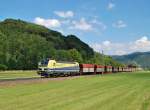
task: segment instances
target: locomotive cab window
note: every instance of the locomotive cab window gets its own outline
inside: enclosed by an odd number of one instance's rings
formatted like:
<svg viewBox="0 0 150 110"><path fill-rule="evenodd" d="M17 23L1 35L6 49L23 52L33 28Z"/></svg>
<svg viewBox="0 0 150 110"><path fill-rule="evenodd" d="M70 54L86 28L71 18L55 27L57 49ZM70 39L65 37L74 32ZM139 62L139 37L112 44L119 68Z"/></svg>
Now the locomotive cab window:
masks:
<svg viewBox="0 0 150 110"><path fill-rule="evenodd" d="M39 65L44 66L44 65L48 65L49 59L43 59L39 64Z"/></svg>

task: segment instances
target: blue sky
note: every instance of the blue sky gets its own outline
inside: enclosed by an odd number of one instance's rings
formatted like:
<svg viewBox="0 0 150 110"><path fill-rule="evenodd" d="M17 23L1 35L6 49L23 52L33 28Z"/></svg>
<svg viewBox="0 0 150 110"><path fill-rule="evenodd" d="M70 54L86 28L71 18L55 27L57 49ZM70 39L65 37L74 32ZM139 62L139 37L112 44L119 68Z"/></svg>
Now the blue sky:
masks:
<svg viewBox="0 0 150 110"><path fill-rule="evenodd" d="M7 18L21 19L27 21L46 26L51 29L57 30L61 32L66 35L70 34L74 34L78 36L82 40L87 43L96 51L100 52L103 50L105 54L115 55L114 54L120 55L131 53L137 51L150 51L150 11L150 0L0 0L0 19L1 21Z"/></svg>

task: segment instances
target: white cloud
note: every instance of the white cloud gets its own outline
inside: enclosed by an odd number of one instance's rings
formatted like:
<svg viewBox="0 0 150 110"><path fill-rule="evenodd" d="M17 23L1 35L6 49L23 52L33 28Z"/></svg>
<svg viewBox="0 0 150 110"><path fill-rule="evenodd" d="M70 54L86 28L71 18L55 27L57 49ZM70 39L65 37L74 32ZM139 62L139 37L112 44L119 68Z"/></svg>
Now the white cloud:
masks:
<svg viewBox="0 0 150 110"><path fill-rule="evenodd" d="M78 20L68 19L47 19L40 17L36 17L33 22L39 25L42 25L48 28L54 29L58 31L63 30L63 33L67 33L64 31L68 31L70 34L70 31L75 34L79 34L78 32L80 31L81 33L86 32L90 32L94 33L98 35L101 35L102 32L106 30L107 26L102 22L100 21L96 18L90 19L92 20L87 20L84 18L83 17ZM68 30L69 29L71 30Z"/></svg>
<svg viewBox="0 0 150 110"><path fill-rule="evenodd" d="M118 22L113 23L113 25L112 26L116 28L123 28L127 27L127 25L124 21L120 20L116 21Z"/></svg>
<svg viewBox="0 0 150 110"><path fill-rule="evenodd" d="M142 51L150 51L150 41L147 36L144 36L142 37L134 42L133 41L133 46L130 42L131 50L136 50L137 51L141 50Z"/></svg>
<svg viewBox="0 0 150 110"><path fill-rule="evenodd" d="M42 25L49 28L53 28L60 27L61 26L61 22L59 20L55 19L45 19L40 17L36 17L34 20L34 24L35 23L39 25Z"/></svg>
<svg viewBox="0 0 150 110"><path fill-rule="evenodd" d="M65 18L73 17L74 15L75 14L71 11L65 11L67 12L61 11L54 11L55 14L60 17Z"/></svg>
<svg viewBox="0 0 150 110"><path fill-rule="evenodd" d="M70 29L75 29L85 31L89 31L93 30L93 28L91 24L87 22L84 18L81 18L80 21L72 21L73 26L70 27Z"/></svg>
<svg viewBox="0 0 150 110"><path fill-rule="evenodd" d="M136 51L141 52L150 51L150 41L147 36L144 36L134 41L127 43L113 43L110 41L104 41L101 43L95 43L91 44L91 46L95 51L99 52L103 50L105 54L115 55L119 55L128 54L134 52L138 52Z"/></svg>
<svg viewBox="0 0 150 110"><path fill-rule="evenodd" d="M91 22L94 26L92 27L96 27L101 30L106 30L107 26L103 23L102 22L95 19L94 18Z"/></svg>
<svg viewBox="0 0 150 110"><path fill-rule="evenodd" d="M102 43L104 46L108 46L107 47L111 45L111 42L109 41L105 41Z"/></svg>
<svg viewBox="0 0 150 110"><path fill-rule="evenodd" d="M111 2L109 2L107 6L108 11L109 10L112 10L115 6L115 4Z"/></svg>
<svg viewBox="0 0 150 110"><path fill-rule="evenodd" d="M71 24L71 20L69 19L65 20L61 20L61 23L65 25L70 25Z"/></svg>
<svg viewBox="0 0 150 110"><path fill-rule="evenodd" d="M150 41L149 41L147 36L144 36L139 39L135 41L135 45L141 47L145 47L150 46Z"/></svg>
<svg viewBox="0 0 150 110"><path fill-rule="evenodd" d="M91 32L92 31L97 34L101 34L102 31L106 30L107 26L103 23L95 18L91 20L86 20L85 18L81 18L81 19L77 21L73 20L75 21L71 21L69 28L70 29L74 30L87 31L85 32L90 31Z"/></svg>

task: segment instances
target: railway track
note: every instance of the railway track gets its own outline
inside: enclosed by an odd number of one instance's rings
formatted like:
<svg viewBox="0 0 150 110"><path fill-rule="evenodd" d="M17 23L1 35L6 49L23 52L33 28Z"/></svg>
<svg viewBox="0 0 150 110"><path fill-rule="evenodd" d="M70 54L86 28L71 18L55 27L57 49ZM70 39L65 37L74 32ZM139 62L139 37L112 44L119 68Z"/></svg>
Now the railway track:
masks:
<svg viewBox="0 0 150 110"><path fill-rule="evenodd" d="M41 77L31 77L29 78L19 78L7 79L0 79L0 83L1 82L14 81L21 81L30 80L34 80L41 79Z"/></svg>
<svg viewBox="0 0 150 110"><path fill-rule="evenodd" d="M51 80L62 80L74 78L81 77L79 76L71 76L67 77L54 77L48 78L40 77L36 77L24 78L20 78L6 79L0 79L0 83L11 82L9 83L14 82L24 82L37 81Z"/></svg>

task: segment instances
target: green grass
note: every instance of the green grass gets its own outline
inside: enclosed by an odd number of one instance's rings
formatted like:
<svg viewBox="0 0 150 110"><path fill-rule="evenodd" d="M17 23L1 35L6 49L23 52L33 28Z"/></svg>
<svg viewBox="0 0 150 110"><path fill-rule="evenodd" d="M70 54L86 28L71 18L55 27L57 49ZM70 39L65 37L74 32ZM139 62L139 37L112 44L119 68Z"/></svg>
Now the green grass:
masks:
<svg viewBox="0 0 150 110"><path fill-rule="evenodd" d="M10 79L23 78L37 77L39 77L36 72L37 71L1 71L0 74L0 80L3 79Z"/></svg>
<svg viewBox="0 0 150 110"><path fill-rule="evenodd" d="M45 82L38 83L24 84L18 84L11 86L4 86L0 87L0 110L150 110L150 72L139 72L135 73L128 73L112 74L100 76L99 75L95 76L83 76L78 78L62 80L53 80Z"/></svg>

